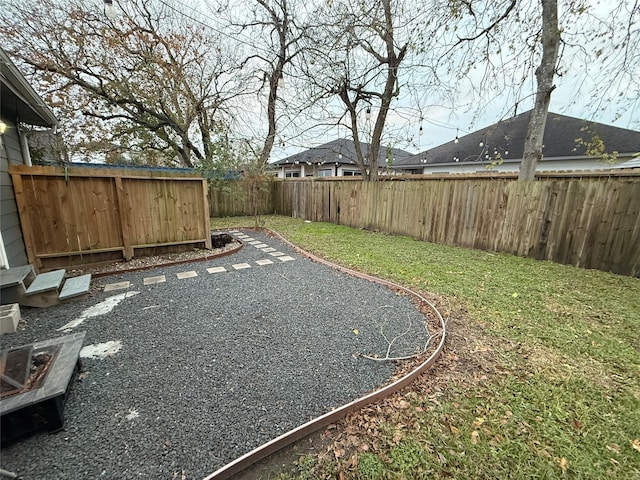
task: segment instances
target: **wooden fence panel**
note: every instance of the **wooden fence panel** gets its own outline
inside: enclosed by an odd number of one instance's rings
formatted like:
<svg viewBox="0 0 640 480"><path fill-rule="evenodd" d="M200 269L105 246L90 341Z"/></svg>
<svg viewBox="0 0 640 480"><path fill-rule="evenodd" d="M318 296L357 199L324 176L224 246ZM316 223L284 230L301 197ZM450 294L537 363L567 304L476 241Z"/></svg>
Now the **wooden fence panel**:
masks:
<svg viewBox="0 0 640 480"><path fill-rule="evenodd" d="M254 215L254 208L256 208L259 215L272 214L276 211L276 205L280 204L282 200L281 191L277 189L278 183L271 179L264 179L252 180L243 179L239 180L211 181L209 185L209 217L243 216Z"/></svg>
<svg viewBox="0 0 640 480"><path fill-rule="evenodd" d="M504 175L486 176L401 177L371 182L349 179L289 179L277 182L278 201L275 213L317 221L322 221L410 236L425 241L505 252L589 268L593 268L640 277L640 171L616 174L549 174L535 182L517 182L514 177Z"/></svg>
<svg viewBox="0 0 640 480"><path fill-rule="evenodd" d="M122 170L77 168L10 166L29 261L40 269L133 258L135 250L184 245L197 245L207 248L211 247L206 181L198 177L171 177L144 172L128 173L124 176Z"/></svg>

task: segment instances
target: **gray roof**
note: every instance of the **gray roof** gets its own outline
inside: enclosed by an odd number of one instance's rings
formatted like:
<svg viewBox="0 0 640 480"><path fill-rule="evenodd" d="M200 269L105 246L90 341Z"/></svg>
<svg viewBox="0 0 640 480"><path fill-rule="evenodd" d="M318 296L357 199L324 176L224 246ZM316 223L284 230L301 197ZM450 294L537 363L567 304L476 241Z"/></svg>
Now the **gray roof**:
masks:
<svg viewBox="0 0 640 480"><path fill-rule="evenodd" d="M270 165L282 166L287 164L302 163L320 164L325 163L337 163L351 165L356 165L355 161L356 157L354 142L348 139L337 139L324 144L304 151L279 160ZM407 158L413 154L400 149L392 148L391 153L394 159L393 164ZM387 156L387 146L381 146L379 152L378 163L379 167L383 167L387 166L386 162ZM368 153L370 146L368 143L361 143L364 155Z"/></svg>
<svg viewBox="0 0 640 480"><path fill-rule="evenodd" d="M18 120L26 124L47 127L54 127L58 122L53 112L44 102L18 69L4 50L0 47L0 84L1 112L2 116L13 121Z"/></svg>
<svg viewBox="0 0 640 480"><path fill-rule="evenodd" d="M505 162L522 160L527 129L532 110L502 121L459 138L458 143L451 141L429 150L418 153L395 165L400 168L423 166L427 164L445 164L496 160L499 156ZM549 112L544 134L543 159L560 158L572 159L583 158L588 147L577 140L581 138L585 142L590 142L595 134L603 141L606 152L616 151L620 154L629 154L640 152L640 132L589 121Z"/></svg>

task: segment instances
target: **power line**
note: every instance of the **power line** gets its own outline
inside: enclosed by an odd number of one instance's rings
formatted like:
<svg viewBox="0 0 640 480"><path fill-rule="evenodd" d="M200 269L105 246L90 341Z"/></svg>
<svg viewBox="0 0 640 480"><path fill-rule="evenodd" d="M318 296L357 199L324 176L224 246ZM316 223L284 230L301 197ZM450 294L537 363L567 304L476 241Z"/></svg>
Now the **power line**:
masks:
<svg viewBox="0 0 640 480"><path fill-rule="evenodd" d="M235 35L230 34L198 19L178 9L164 0L158 0L161 4L182 16L204 27L209 29L218 34L229 39L251 47L257 50L261 50L266 53L273 53L272 51L261 47L243 38L241 34ZM214 23L215 19L191 6L183 3L177 0L173 0L178 4L185 8L189 9Z"/></svg>

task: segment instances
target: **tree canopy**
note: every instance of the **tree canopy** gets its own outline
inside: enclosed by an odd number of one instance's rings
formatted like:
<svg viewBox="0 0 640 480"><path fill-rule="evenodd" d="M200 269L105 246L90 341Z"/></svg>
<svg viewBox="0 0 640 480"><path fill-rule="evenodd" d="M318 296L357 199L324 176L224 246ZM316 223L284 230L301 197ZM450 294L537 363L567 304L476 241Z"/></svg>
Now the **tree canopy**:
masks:
<svg viewBox="0 0 640 480"><path fill-rule="evenodd" d="M0 14L0 31L7 40L4 47L32 78L61 119L61 127L72 156L101 157L104 161L184 165L211 169L254 160L262 169L282 145L304 147L344 132L356 144L356 163L367 179L376 179L379 147L420 148L415 139L432 106L449 108L454 119L459 111L481 113L490 109L509 116L537 104L536 98L550 98L558 82L571 82L576 85L574 102L584 103L593 117L613 107L615 116L636 109L640 95L638 1L626 0L609 7L582 0L499 1L437 0L413 2L406 0L340 1L264 0L210 0L206 4L174 0L151 0L147 2L113 2L116 16L106 16L103 7L87 0L7 0ZM533 157L541 153L540 142L531 145ZM551 49L548 39L553 31L556 45Z"/></svg>

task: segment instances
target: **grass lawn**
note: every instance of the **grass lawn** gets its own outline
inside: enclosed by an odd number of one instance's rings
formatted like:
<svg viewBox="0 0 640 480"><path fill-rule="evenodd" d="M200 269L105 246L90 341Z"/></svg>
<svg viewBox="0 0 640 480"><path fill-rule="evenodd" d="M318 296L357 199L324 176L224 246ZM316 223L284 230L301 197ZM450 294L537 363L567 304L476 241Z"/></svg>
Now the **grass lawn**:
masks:
<svg viewBox="0 0 640 480"><path fill-rule="evenodd" d="M451 478L456 479L521 478L640 479L640 279L484 251L445 246L324 223L311 223L284 217L264 217L265 226L278 232L298 246L337 263L402 284L432 299L448 322L448 338L445 351L432 370L407 389L374 406L368 407L319 435L327 441L282 471L263 478L296 479L325 478L356 479ZM213 228L253 226L251 217L212 219Z"/></svg>

